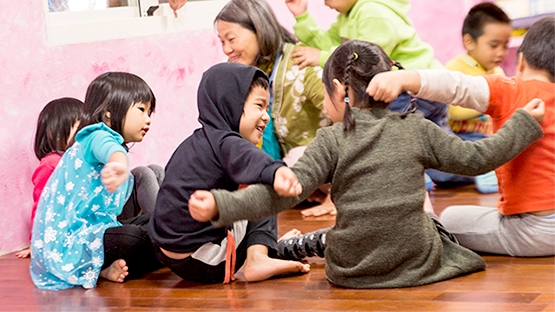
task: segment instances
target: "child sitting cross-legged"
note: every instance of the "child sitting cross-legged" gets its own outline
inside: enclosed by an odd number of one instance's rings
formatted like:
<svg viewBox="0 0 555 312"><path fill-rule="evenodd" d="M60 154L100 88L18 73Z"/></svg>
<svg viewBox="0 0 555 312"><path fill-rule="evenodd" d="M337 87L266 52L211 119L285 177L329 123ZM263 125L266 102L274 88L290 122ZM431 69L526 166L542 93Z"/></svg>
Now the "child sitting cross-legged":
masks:
<svg viewBox="0 0 555 312"><path fill-rule="evenodd" d="M539 122L543 116L543 105L538 100L518 111L498 134L475 143L463 141L459 138L448 134L433 123L415 114L390 112L386 102L376 101L366 94L366 87L376 74L391 70L390 60L379 46L365 41L352 40L341 45L333 53L324 68L325 106L335 125L319 129L315 138L292 169L302 187L302 195L290 198L280 197L270 186L256 185L234 192L223 190L198 190L189 201L189 209L192 216L201 222L211 221L214 226L222 226L244 219L255 220L293 207L324 183L331 183L331 198L337 208L336 224L325 235L326 274L329 281L340 286L354 288L383 288L416 286L440 281L484 269L486 264L479 255L457 243L441 226L433 213L427 213L423 210L426 188L422 177L425 169L433 168L448 172L471 175L487 172L513 158L543 134Z"/></svg>
<svg viewBox="0 0 555 312"><path fill-rule="evenodd" d="M518 50L518 63L516 76L509 78L496 75L470 76L458 72L438 70L404 71L385 73L376 76L368 87L368 92L374 99L388 101L393 100L399 90L406 90L420 97L446 101L455 105L460 105L492 116L493 132L501 131L502 127L510 122L510 117L535 98L541 99L545 104L545 119L542 123L544 136L511 161L496 169L500 196L497 207L467 206L456 206L448 207L441 213L441 220L447 230L453 233L462 245L476 251L516 256L534 257L539 256L553 256L555 252L555 120L555 17L551 16L540 19L531 26ZM497 153L504 153L505 149L499 149ZM474 160L468 160L471 165Z"/></svg>
<svg viewBox="0 0 555 312"><path fill-rule="evenodd" d="M180 144L166 166L166 174L157 197L156 206L149 223L149 232L155 246L158 259L184 280L203 283L228 283L236 278L247 281L259 281L278 275L292 273L304 273L310 271L310 265L299 262L272 258L277 252L277 220L274 216L251 222L237 220L225 228L215 227L209 223L194 221L189 211L188 200L196 189L223 189L231 191L237 190L240 184L265 183L273 186L280 195L293 196L300 192L300 187L294 174L282 161L275 161L267 154L256 147L269 120L269 82L265 73L255 67L234 63L221 63L213 66L204 73L198 91L199 122L203 125Z"/></svg>

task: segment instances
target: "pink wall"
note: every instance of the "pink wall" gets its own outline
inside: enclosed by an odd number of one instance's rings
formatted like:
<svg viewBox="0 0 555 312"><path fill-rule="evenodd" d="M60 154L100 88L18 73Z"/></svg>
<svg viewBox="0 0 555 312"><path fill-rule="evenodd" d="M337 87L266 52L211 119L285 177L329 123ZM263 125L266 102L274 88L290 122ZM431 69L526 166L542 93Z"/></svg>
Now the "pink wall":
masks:
<svg viewBox="0 0 555 312"><path fill-rule="evenodd" d="M26 246L30 229L29 218L32 201L31 174L38 163L32 151L34 129L38 113L47 102L57 97L72 96L83 100L87 84L98 75L106 71L128 71L143 77L150 85L157 97L157 110L153 117L152 129L143 141L130 149L131 166L153 163L165 164L176 146L197 127L196 90L202 72L212 64L226 60L220 51L219 42L212 30L52 47L48 46L45 17L41 1L24 0L7 3L0 12L0 20L4 21L0 30L0 51L1 95L0 118L3 130L0 134L0 233L0 255ZM459 30L464 14L476 0L413 0L410 15L421 37L435 47L438 60L444 62L462 51L459 38ZM335 13L318 1L310 1L310 10L325 27L335 19ZM290 29L294 21L282 0L269 0L283 25Z"/></svg>

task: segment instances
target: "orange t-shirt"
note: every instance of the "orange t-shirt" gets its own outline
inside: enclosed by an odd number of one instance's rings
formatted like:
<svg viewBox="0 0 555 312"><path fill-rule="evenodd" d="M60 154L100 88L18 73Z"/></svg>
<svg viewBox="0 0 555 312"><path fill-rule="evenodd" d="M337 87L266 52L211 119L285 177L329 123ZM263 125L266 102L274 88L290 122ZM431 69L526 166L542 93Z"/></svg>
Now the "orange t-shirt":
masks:
<svg viewBox="0 0 555 312"><path fill-rule="evenodd" d="M490 115L493 120L493 129L496 133L518 108L523 108L531 99L540 98L545 102L545 119L541 124L545 135L530 146L515 158L509 162L496 169L499 185L500 199L498 205L499 212L506 215L536 211L555 209L555 84L536 80L524 80L516 78L509 78L492 75L485 77L490 89L489 105L485 113Z"/></svg>

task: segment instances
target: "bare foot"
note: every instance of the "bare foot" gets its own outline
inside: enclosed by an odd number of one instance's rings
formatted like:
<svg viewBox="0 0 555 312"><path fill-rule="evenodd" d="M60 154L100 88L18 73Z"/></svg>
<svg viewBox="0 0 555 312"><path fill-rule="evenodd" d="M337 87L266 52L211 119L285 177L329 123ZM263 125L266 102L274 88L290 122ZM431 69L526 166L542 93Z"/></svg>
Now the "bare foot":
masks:
<svg viewBox="0 0 555 312"><path fill-rule="evenodd" d="M121 259L114 261L111 265L100 272L100 277L104 278L113 282L117 282L122 283L127 275L129 274L127 265L126 264L125 260Z"/></svg>
<svg viewBox="0 0 555 312"><path fill-rule="evenodd" d="M282 240L287 239L294 237L301 236L302 234L302 232L297 229L293 229L282 235L278 240L278 242Z"/></svg>
<svg viewBox="0 0 555 312"><path fill-rule="evenodd" d="M15 253L16 257L17 257L21 259L26 258L30 256L30 247L23 249Z"/></svg>
<svg viewBox="0 0 555 312"><path fill-rule="evenodd" d="M275 259L268 257L267 252L267 247L262 245L253 245L248 248L247 253L247 258L244 264L235 276L238 280L242 280L252 282L265 280L271 277L281 275L296 273L308 273L310 270L310 265L295 261Z"/></svg>
<svg viewBox="0 0 555 312"><path fill-rule="evenodd" d="M301 213L304 217L314 216L315 217L321 216L329 214L330 215L335 215L337 214L337 210L335 206L331 200L330 196L328 195L325 200L322 204L314 207L303 210Z"/></svg>

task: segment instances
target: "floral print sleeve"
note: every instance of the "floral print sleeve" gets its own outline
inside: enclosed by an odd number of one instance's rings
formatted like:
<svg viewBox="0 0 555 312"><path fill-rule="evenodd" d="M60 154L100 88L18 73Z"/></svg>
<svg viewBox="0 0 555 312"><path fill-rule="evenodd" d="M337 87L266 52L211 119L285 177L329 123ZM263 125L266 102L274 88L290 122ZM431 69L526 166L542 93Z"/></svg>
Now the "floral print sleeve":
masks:
<svg viewBox="0 0 555 312"><path fill-rule="evenodd" d="M85 288L94 288L104 261L103 235L107 228L121 225L116 218L130 194L133 183L132 176L115 193L109 193L100 180L100 171L104 164L100 163L92 164L86 160L91 151L84 148L85 143L95 135L93 131L85 140L76 142L62 157L42 193L37 209L32 235L30 272L34 283L39 289L57 290L69 288L79 285ZM119 145L115 139L113 143Z"/></svg>

